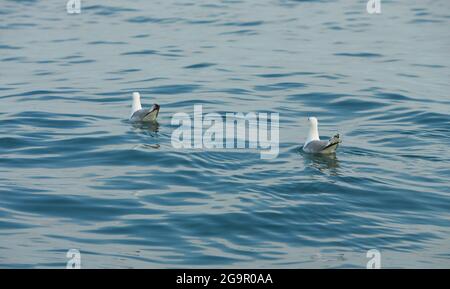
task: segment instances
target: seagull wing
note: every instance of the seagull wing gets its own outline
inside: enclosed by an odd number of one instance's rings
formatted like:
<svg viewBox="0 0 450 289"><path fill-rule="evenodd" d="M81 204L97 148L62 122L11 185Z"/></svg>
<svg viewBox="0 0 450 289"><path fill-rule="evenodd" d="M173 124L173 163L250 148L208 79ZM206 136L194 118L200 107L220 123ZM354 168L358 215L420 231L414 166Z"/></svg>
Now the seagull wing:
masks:
<svg viewBox="0 0 450 289"><path fill-rule="evenodd" d="M145 109L141 109L137 111L133 113L133 114L131 117L131 121L138 121L142 122L155 121L158 114L158 111L156 110Z"/></svg>
<svg viewBox="0 0 450 289"><path fill-rule="evenodd" d="M340 134L337 134L329 140L327 141L315 140L317 141L312 141L304 145L303 150L308 153L331 153L335 152L338 146L341 141L339 135Z"/></svg>

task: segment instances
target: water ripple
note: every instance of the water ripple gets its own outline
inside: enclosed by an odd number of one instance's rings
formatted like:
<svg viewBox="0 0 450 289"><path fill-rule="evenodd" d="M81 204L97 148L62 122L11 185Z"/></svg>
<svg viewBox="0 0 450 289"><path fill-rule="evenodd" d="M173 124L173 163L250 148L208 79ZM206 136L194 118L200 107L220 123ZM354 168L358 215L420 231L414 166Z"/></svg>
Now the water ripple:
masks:
<svg viewBox="0 0 450 289"><path fill-rule="evenodd" d="M382 251L383 267L449 267L450 206L449 167L450 114L447 37L450 14L445 0L404 4L391 1L381 15L367 15L364 5L343 1L283 0L264 3L253 1L222 1L217 3L133 1L129 3L85 4L80 15L69 15L57 1L7 1L2 10L0 92L0 268L65 268L67 248L79 248L85 268L248 267L365 268L368 248ZM263 161L258 150L181 150L173 148L171 117L180 111L192 115L195 104L203 104L203 112L276 112L280 115L279 157ZM301 148L307 134L307 116L318 116L322 139L340 132L343 142L335 156L306 155ZM128 122L132 91L141 91L143 108L155 103L162 105L157 124L135 124Z"/></svg>

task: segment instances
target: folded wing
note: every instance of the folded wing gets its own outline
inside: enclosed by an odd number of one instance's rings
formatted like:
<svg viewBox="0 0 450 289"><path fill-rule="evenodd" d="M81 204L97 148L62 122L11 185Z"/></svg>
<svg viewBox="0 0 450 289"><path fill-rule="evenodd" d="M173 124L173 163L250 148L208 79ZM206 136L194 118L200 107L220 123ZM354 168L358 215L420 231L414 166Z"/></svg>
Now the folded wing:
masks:
<svg viewBox="0 0 450 289"><path fill-rule="evenodd" d="M141 109L135 112L134 112L130 119L131 121L148 122L152 122L156 120L158 113L158 111L156 110L145 109Z"/></svg>
<svg viewBox="0 0 450 289"><path fill-rule="evenodd" d="M317 140L309 142L308 143L304 145L303 150L308 153L331 153L335 152L341 140L338 133L334 136L330 140L326 141Z"/></svg>

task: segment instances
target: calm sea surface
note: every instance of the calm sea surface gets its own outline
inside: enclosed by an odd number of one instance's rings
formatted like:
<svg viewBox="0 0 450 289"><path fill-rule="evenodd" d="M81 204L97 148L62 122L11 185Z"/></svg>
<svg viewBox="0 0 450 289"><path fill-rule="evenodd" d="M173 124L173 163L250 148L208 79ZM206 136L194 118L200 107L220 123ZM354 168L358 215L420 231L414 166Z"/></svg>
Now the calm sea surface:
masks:
<svg viewBox="0 0 450 289"><path fill-rule="evenodd" d="M382 1L382 14L367 14L365 1L298 1L280 0L258 1L82 1L81 14L67 15L65 1L0 1L0 268L65 268L67 249L80 249L82 268L124 268L213 267L366 268L368 249L380 250L382 267L450 267L450 84L450 2L446 0L426 1ZM202 104L204 112L276 112L280 114L280 153L276 159L262 160L257 150L177 150L171 146L171 116L178 112L193 113L193 104ZM299 150L307 135L306 116L318 116L321 134L325 139L339 132L344 140L336 156L307 156ZM159 127L132 126L128 121L132 91L141 91L144 106L160 103Z"/></svg>

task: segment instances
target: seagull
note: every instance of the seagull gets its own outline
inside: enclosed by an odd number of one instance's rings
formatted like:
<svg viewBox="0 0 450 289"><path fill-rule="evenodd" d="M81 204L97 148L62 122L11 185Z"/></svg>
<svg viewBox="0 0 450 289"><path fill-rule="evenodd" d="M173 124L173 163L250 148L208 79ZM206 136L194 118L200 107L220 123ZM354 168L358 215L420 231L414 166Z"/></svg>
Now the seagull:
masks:
<svg viewBox="0 0 450 289"><path fill-rule="evenodd" d="M130 121L135 122L156 122L156 119L159 113L160 106L157 104L153 104L153 106L149 109L143 109L141 105L140 97L140 93L138 92L133 92L133 99L131 113L129 119Z"/></svg>
<svg viewBox="0 0 450 289"><path fill-rule="evenodd" d="M338 146L341 141L339 134L337 134L333 137L327 141L321 141L319 137L318 126L318 121L316 117L308 117L309 127L309 131L307 139L303 147L303 151L307 153L323 153L321 154L334 153Z"/></svg>

